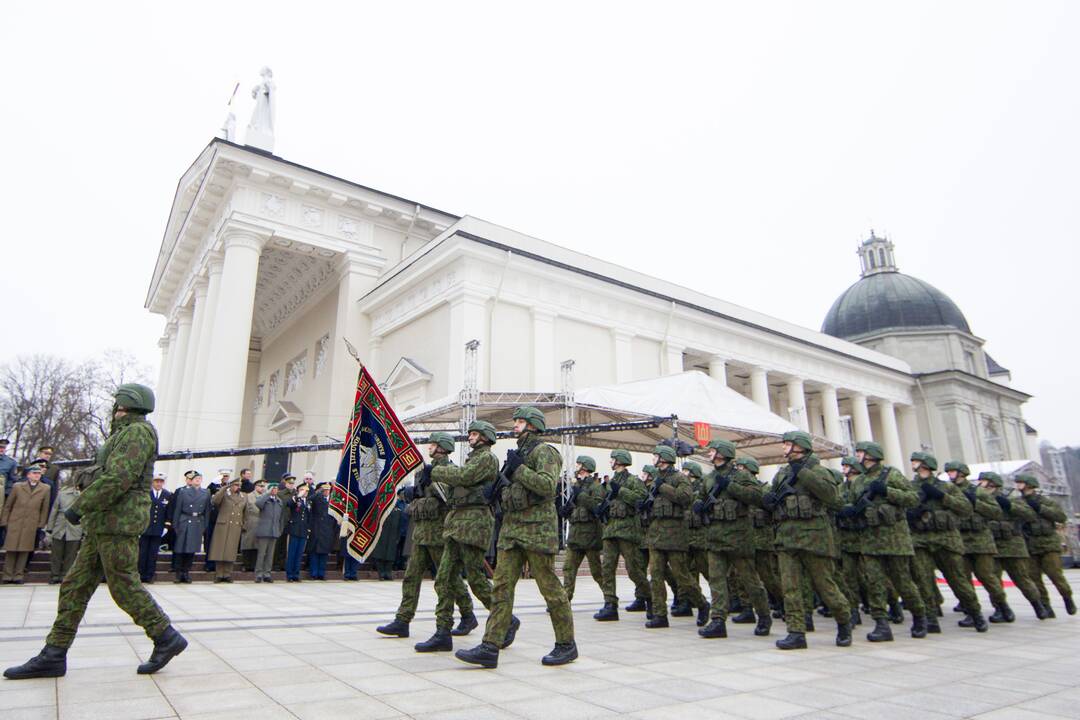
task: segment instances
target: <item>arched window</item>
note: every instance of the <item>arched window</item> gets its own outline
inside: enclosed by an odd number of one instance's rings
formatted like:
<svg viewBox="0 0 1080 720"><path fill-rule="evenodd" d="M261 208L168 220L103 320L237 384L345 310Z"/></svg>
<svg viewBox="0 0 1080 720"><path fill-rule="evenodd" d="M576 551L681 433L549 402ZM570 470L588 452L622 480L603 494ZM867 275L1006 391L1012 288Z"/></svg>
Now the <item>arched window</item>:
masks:
<svg viewBox="0 0 1080 720"><path fill-rule="evenodd" d="M872 249L869 253L869 257L870 265L871 269L877 268L876 267L875 257L874 255Z"/></svg>
<svg viewBox="0 0 1080 720"><path fill-rule="evenodd" d="M878 251L879 255L879 262L882 267L884 267L888 264L886 262L885 249L880 247Z"/></svg>

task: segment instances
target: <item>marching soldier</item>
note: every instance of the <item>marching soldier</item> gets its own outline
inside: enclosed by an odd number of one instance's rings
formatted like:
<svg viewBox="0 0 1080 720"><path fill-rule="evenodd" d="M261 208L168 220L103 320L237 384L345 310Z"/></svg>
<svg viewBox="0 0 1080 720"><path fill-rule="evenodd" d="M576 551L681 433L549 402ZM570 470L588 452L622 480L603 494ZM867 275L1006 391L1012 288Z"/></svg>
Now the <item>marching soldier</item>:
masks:
<svg viewBox="0 0 1080 720"><path fill-rule="evenodd" d="M842 586L851 608L851 622L853 626L863 624L859 609L861 592L865 590L865 582L860 560L860 534L853 519L842 517L838 514L835 519L837 531L836 535L841 555L840 568ZM838 490L845 506L853 504L856 500L852 488L854 480L863 472L862 466L854 456L844 456L841 461L841 480Z"/></svg>
<svg viewBox="0 0 1080 720"><path fill-rule="evenodd" d="M514 411L514 430L518 438L518 448L509 450L496 487L503 517L497 548L497 561L492 593L492 603L482 643L474 649L457 651L456 657L465 662L488 668L496 668L500 646L508 647L513 638L512 630L514 589L526 562L548 607L555 636L555 648L541 660L544 665L563 665L579 657L574 637L573 616L566 595L555 573L553 565L558 548L558 526L554 500L562 462L558 451L541 440L539 433L547 428L543 413L535 407L523 406Z"/></svg>
<svg viewBox="0 0 1080 720"><path fill-rule="evenodd" d="M692 585L700 587L701 578L709 582L709 568L708 549L709 545L706 534L705 521L700 514L693 512L692 506L701 492L705 473L697 462L685 461L681 470L682 474L689 478L693 499L685 514L688 532L687 568ZM691 612L689 602L683 602L680 597L680 609L688 616ZM698 617L697 622L698 628L707 625L708 618ZM671 616L679 616L674 608Z"/></svg>
<svg viewBox="0 0 1080 720"><path fill-rule="evenodd" d="M775 537L771 514L762 507L750 507L753 529L754 559L755 571L778 609L782 601L783 593L779 578L778 561L775 549ZM735 459L735 467L750 474L764 494L768 486L756 478L761 469L758 462L754 457L745 456Z"/></svg>
<svg viewBox="0 0 1080 720"><path fill-rule="evenodd" d="M945 464L944 469L950 480L962 493L972 506L973 515L958 518L958 525L964 548L964 559L968 577L973 573L989 595L995 611L989 619L991 623L1014 622L1015 616L1009 605L994 562L997 549L988 522L999 521L1004 517L1003 511L993 499L992 494L968 482L969 467L960 461L950 461Z"/></svg>
<svg viewBox="0 0 1080 720"><path fill-rule="evenodd" d="M806 618L810 610L805 604L803 580L807 577L837 621L836 646L846 647L851 645L850 607L836 583L834 562L837 555L828 509L838 510L842 504L832 477L812 451L812 440L808 432L792 431L783 435L784 453L788 461L774 477L771 490L762 497L762 507L772 512L776 525L776 537L788 635L775 644L781 650L806 649Z"/></svg>
<svg viewBox="0 0 1080 720"><path fill-rule="evenodd" d="M1039 480L1033 475L1021 474L1014 477L1014 483L1023 500L1035 513L1036 517L1025 522L1024 531L1030 557L1031 575L1039 592L1043 606L1049 609L1052 618L1053 614L1048 592L1042 580L1043 573L1049 578L1062 597L1068 614L1074 615L1076 610L1071 587L1063 575L1061 557L1061 539L1057 532L1057 524L1065 524L1067 517L1058 504L1049 498L1039 493Z"/></svg>
<svg viewBox="0 0 1080 720"><path fill-rule="evenodd" d="M582 455L577 458L576 481L568 500L561 509L562 515L569 525L563 568L563 585L568 601L572 603L578 571L584 559L588 560L590 573L595 582L604 590L601 554L602 545L601 524L595 513L605 496L601 484L595 477L596 462L592 457Z"/></svg>
<svg viewBox="0 0 1080 720"><path fill-rule="evenodd" d="M630 453L623 449L616 449L610 453L610 463L613 474L607 485L607 494L600 507L598 513L604 521L602 543L602 587L604 591L604 607L593 616L598 621L618 621L618 597L616 591L616 569L621 555L628 575L635 586L635 600L624 609L629 612L648 612L651 601L641 548L642 528L636 506L645 499L648 493L643 482L628 471L633 462Z"/></svg>

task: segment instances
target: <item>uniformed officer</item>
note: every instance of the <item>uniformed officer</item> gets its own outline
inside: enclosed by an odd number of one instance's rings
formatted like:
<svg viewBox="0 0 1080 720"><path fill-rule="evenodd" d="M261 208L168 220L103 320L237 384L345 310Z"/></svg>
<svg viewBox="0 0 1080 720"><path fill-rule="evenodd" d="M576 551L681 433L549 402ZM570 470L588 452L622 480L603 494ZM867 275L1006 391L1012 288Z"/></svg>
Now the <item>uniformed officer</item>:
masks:
<svg viewBox="0 0 1080 720"><path fill-rule="evenodd" d="M593 617L599 621L618 621L618 597L616 591L616 570L621 556L628 575L635 586L635 600L624 608L629 612L648 612L651 601L643 554L641 550L642 528L636 505L645 499L648 493L642 480L629 472L632 461L630 453L624 449L614 449L610 455L610 464L613 474L606 484L606 495L597 512L603 523L603 587L605 606Z"/></svg>
<svg viewBox="0 0 1080 720"><path fill-rule="evenodd" d="M581 455L576 460L575 483L567 500L561 508L562 516L569 524L563 568L563 585L568 601L572 603L578 571L583 560L588 560L590 573L593 579L603 592L604 586L601 555L602 545L602 527L595 513L605 496L600 482L595 478L596 462L591 456Z"/></svg>

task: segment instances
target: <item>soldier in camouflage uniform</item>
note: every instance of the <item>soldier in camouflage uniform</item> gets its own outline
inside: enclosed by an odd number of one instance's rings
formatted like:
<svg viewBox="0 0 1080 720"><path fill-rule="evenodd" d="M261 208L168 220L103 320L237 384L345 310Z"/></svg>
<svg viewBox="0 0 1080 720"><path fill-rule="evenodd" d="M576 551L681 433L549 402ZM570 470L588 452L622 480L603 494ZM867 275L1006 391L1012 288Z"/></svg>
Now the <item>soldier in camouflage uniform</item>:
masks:
<svg viewBox="0 0 1080 720"><path fill-rule="evenodd" d="M761 485L745 470L740 470L735 466L736 447L729 440L711 440L706 451L714 467L704 482L692 507L692 514L704 520L707 546L708 575L711 597L710 622L698 632L703 638L723 638L727 636L725 622L728 609L728 595L727 590L729 569L733 569L737 584L743 588L757 616L756 636L769 635L772 622L767 595L754 567L754 553L752 509L760 507L764 491Z"/></svg>
<svg viewBox="0 0 1080 720"><path fill-rule="evenodd" d="M399 489L398 494L407 504L405 512L412 524L413 553L409 557L405 570L402 586L402 599L393 622L375 629L381 634L399 637L409 637L409 624L415 615L424 574L430 568L438 568L444 549L444 523L447 512L446 502L432 485L431 475L434 464L450 463L449 455L455 448L455 439L446 432L431 433L428 451L433 464L425 464L414 485ZM471 598L459 573L451 577L450 592L461 614L459 626L452 631L441 633L437 630L433 638L414 647L419 652L448 651L452 649L451 635L465 635L478 626Z"/></svg>
<svg viewBox="0 0 1080 720"><path fill-rule="evenodd" d="M509 647L517 628L513 616L514 590L526 562L547 605L555 635L555 648L541 660L544 665L562 665L573 661L579 655L574 639L573 616L564 590L554 570L554 559L558 549L558 526L554 500L562 462L558 451L541 440L539 433L547 429L543 413L535 407L523 406L513 413L518 448L509 450L495 487L503 514L497 549L497 559L490 611L482 644L472 649L457 651L456 657L465 662L488 668L496 668L500 646Z"/></svg>
<svg viewBox="0 0 1080 720"><path fill-rule="evenodd" d="M863 624L859 608L861 596L866 590L862 564L860 560L860 533L855 527L855 522L850 519L842 519L839 515L835 518L837 543L841 554L840 567L842 586L851 608L851 622L853 626ZM863 467L854 456L844 456L841 462L841 472L842 478L838 490L841 498L845 505L853 505L856 500L852 488L854 480L863 472Z"/></svg>
<svg viewBox="0 0 1080 720"><path fill-rule="evenodd" d="M154 410L155 402L152 390L146 386L131 383L120 385L116 391L110 435L98 454L96 478L65 513L67 520L77 526L85 517L84 540L74 563L60 585L57 616L42 652L23 665L6 669L4 676L11 679L63 676L66 672L66 654L73 641L88 604L104 575L113 599L146 633L155 643L150 658L138 667L138 674L150 674L158 671L187 647L187 642L171 625L168 617L141 584L137 569L139 537L149 522L150 484L158 447L157 432L145 417Z"/></svg>
<svg viewBox="0 0 1080 720"><path fill-rule="evenodd" d="M969 518L974 514L971 504L956 485L936 479L938 463L932 455L923 453L917 471L917 481L913 481L912 488L918 493L919 505L906 512L915 552L916 576L924 602L931 598L936 584L935 566L940 569L967 616L959 624L963 627L973 627L979 632L985 632L989 626L982 614L979 602L963 559L964 545L959 530L958 518ZM935 607L929 607L928 612L935 614Z"/></svg>
<svg viewBox="0 0 1080 720"><path fill-rule="evenodd" d="M850 607L835 580L835 560L838 555L828 513L842 506L832 477L812 451L812 440L808 432L792 431L783 435L783 447L788 463L780 468L773 480L771 488L762 498L763 507L773 513L788 635L775 643L781 650L806 649L806 617L809 611L804 598L804 578L808 578L837 621L836 646L846 647L851 645Z"/></svg>
<svg viewBox="0 0 1080 720"><path fill-rule="evenodd" d="M986 471L979 474L978 481L980 488L988 492L1003 512L1002 520L989 520L988 524L996 549L996 569L999 576L1002 569L1008 573L1010 579L1019 589L1032 606L1037 617L1041 620L1053 617L1051 609L1043 604L1036 584L1029 574L1029 554L1022 530L1023 524L1036 519L1035 511L1029 504L1002 492L1002 479L998 473Z"/></svg>
<svg viewBox="0 0 1080 720"><path fill-rule="evenodd" d="M884 452L878 443L864 441L856 444L856 461L864 470L851 481L848 489L849 500L837 516L837 523L858 532L858 563L865 580L871 614L876 626L866 637L871 642L893 641L893 636L888 617L888 584L899 590L906 606L913 616L912 637L925 638L937 618L928 618L924 599L915 581L913 565L914 552L904 511L918 503L918 496L900 471L883 463Z"/></svg>
<svg viewBox="0 0 1080 720"><path fill-rule="evenodd" d="M971 504L973 512L971 516L958 518L959 531L963 542L965 567L968 577L974 574L989 595L996 612L988 619L992 623L1014 622L1015 616L1009 605L994 560L997 550L989 525L989 521L1000 521L1004 515L1002 510L994 500L991 494L968 481L969 467L960 461L948 461L943 468L951 481Z"/></svg>
<svg viewBox="0 0 1080 720"><path fill-rule="evenodd" d="M604 607L593 616L598 621L618 621L618 597L616 593L616 572L620 556L622 557L629 577L635 586L635 600L624 609L630 612L648 611L650 602L648 582L640 546L643 534L636 505L645 499L648 493L643 482L628 471L632 461L630 453L622 448L611 451L610 462L613 474L607 484L605 497L598 509L597 513L603 521L602 548L602 586L604 593Z"/></svg>
<svg viewBox="0 0 1080 720"><path fill-rule="evenodd" d="M1039 482L1035 475L1019 474L1014 477L1014 483L1023 500L1035 513L1035 518L1025 522L1024 533L1030 558L1031 577L1037 586L1043 607L1051 608L1049 594L1042 580L1043 573L1049 578L1062 597L1068 614L1074 615L1076 610L1071 587L1063 574L1061 558L1062 550L1061 538L1057 532L1057 524L1064 524L1068 517L1057 503L1038 492ZM1054 612L1050 609L1051 618Z"/></svg>
<svg viewBox="0 0 1080 720"><path fill-rule="evenodd" d="M594 476L596 464L592 457L582 455L577 458L576 481L568 500L561 508L562 516L569 524L563 568L563 585L568 602L572 602L578 571L584 559L588 559L590 574L603 592L605 587L602 572L601 552L602 548L602 530L600 522L595 513L599 505L603 502L605 495L600 483Z"/></svg>
<svg viewBox="0 0 1080 720"><path fill-rule="evenodd" d="M708 584L709 577L708 542L706 536L705 522L700 514L694 513L691 508L687 508L686 515L688 534L687 568L692 584L699 587L703 576ZM694 499L701 493L704 474L700 465L692 461L686 461L680 472L689 479ZM705 626L707 618L699 618L698 627ZM686 608L682 611L688 614L689 609L689 603L679 603ZM672 616L678 616L673 609ZM724 581L726 586L727 577Z"/></svg>
<svg viewBox="0 0 1080 720"><path fill-rule="evenodd" d="M778 560L775 548L775 535L770 512L761 507L750 508L753 529L754 563L756 573L778 609L782 601L783 593L779 578ZM756 478L761 469L756 459L747 456L736 458L735 463L736 469L749 473L761 489L763 495L768 486ZM744 587L743 592L749 594Z"/></svg>

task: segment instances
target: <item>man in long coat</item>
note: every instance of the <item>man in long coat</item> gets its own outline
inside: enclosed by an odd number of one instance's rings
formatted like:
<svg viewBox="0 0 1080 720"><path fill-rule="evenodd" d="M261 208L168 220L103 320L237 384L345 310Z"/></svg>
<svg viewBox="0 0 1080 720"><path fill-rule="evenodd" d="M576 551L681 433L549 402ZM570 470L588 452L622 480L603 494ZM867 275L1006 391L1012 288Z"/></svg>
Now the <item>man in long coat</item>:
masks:
<svg viewBox="0 0 1080 720"><path fill-rule="evenodd" d="M5 502L0 518L0 524L8 529L4 544L5 556L3 575L3 583L23 584L25 568L29 557L35 548L38 531L44 528L47 523L50 505L50 488L41 481L42 469L39 465L29 465L25 473L26 481L15 484Z"/></svg>
<svg viewBox="0 0 1080 720"><path fill-rule="evenodd" d="M232 583L232 570L238 554L240 541L249 505L244 495L240 493L241 480L238 476L230 482L226 488L218 491L212 498L211 503L217 510L217 516L207 560L215 564L216 573L214 582Z"/></svg>
<svg viewBox="0 0 1080 720"><path fill-rule="evenodd" d="M52 507L46 529L50 551L50 584L59 584L67 573L74 561L83 537L82 525L74 525L68 521L64 514L79 497L80 491L75 476L67 476L64 481L56 502Z"/></svg>
<svg viewBox="0 0 1080 720"><path fill-rule="evenodd" d="M279 495L279 487L275 484L265 493L258 496L255 500L257 515L257 521L254 533L256 538L257 554L255 568L255 582L273 583L271 572L275 548L282 533L285 523L285 510Z"/></svg>
<svg viewBox="0 0 1080 720"><path fill-rule="evenodd" d="M311 558L309 566L309 577L314 580L325 580L326 565L329 553L338 545L339 535L339 528L336 520L329 512L329 506L330 482L323 482L318 485L315 496L311 502L311 511L312 523L310 537L308 546L311 551Z"/></svg>
<svg viewBox="0 0 1080 720"><path fill-rule="evenodd" d="M175 570L177 583L191 583L190 571L194 556L201 550L211 501L210 491L201 487L202 475L198 471L190 470L184 474L188 484L177 491L174 497L173 525L175 533L173 552L177 559Z"/></svg>
<svg viewBox="0 0 1080 720"><path fill-rule="evenodd" d="M249 505L241 538L240 549L244 572L254 572L257 555L257 538L256 531L259 520L259 509L256 505L256 500L266 492L266 484L264 479L256 482L245 481L242 476L241 481L241 493Z"/></svg>

